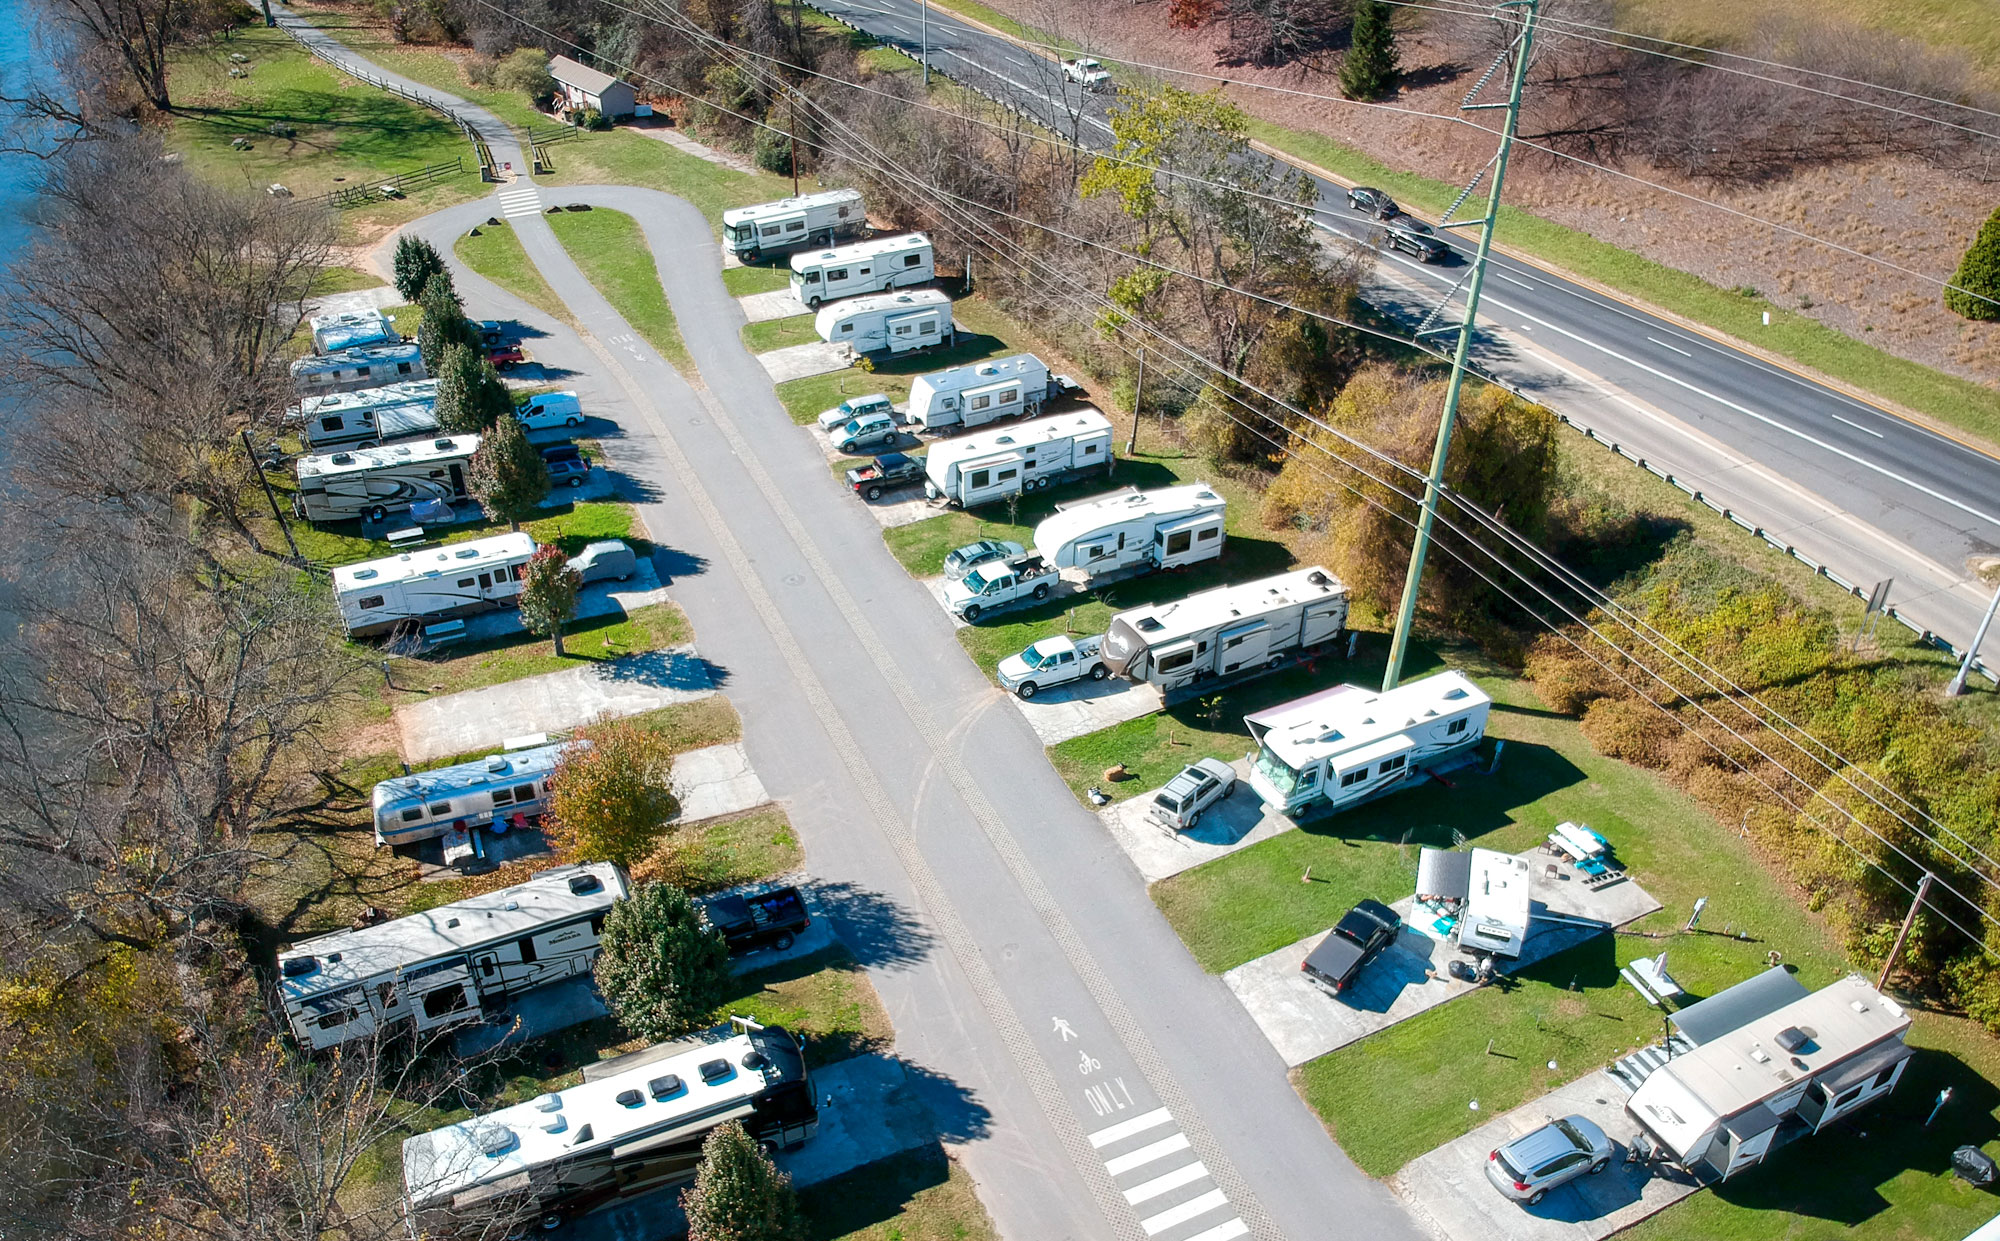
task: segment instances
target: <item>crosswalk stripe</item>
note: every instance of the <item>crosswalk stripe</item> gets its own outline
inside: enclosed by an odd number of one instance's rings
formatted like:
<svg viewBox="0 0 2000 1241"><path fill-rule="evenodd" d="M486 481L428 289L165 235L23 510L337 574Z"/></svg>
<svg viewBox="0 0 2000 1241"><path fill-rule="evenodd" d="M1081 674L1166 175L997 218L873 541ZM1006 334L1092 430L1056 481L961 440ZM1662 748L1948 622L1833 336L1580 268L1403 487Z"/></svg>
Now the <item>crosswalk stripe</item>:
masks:
<svg viewBox="0 0 2000 1241"><path fill-rule="evenodd" d="M1189 1164L1124 1191L1127 1200L1134 1205L1206 1177L1209 1171L1199 1159Z"/></svg>
<svg viewBox="0 0 2000 1241"><path fill-rule="evenodd" d="M1250 1227L1239 1218L1234 1218L1185 1240L1187 1241L1229 1241L1247 1235Z"/></svg>
<svg viewBox="0 0 2000 1241"><path fill-rule="evenodd" d="M1100 1148L1170 1121L1172 1117L1167 1108L1163 1107L1088 1134L1088 1140L1094 1148Z"/></svg>
<svg viewBox="0 0 2000 1241"><path fill-rule="evenodd" d="M1106 1161L1106 1167L1113 1176L1117 1176L1178 1151L1189 1149L1190 1143L1185 1134L1178 1133L1129 1153Z"/></svg>
<svg viewBox="0 0 2000 1241"><path fill-rule="evenodd" d="M1227 1197L1221 1189L1216 1189L1141 1221L1141 1226L1147 1235L1151 1236L1208 1212L1228 1205Z"/></svg>

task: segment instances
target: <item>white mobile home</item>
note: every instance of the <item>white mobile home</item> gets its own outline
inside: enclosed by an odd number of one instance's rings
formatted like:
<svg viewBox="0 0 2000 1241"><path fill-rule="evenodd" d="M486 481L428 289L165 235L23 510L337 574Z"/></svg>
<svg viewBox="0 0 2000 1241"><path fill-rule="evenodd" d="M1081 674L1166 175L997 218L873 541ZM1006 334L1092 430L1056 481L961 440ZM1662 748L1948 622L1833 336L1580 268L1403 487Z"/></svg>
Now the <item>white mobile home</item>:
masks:
<svg viewBox="0 0 2000 1241"><path fill-rule="evenodd" d="M926 456L926 494L962 507L973 507L1111 469L1113 431L1108 420L1094 408L1036 419L1004 429L950 439L934 445Z"/></svg>
<svg viewBox="0 0 2000 1241"><path fill-rule="evenodd" d="M830 344L845 345L862 354L877 352L902 353L949 343L953 336L952 303L948 295L934 288L910 292L881 294L850 298L821 308L815 318L815 329L822 339Z"/></svg>
<svg viewBox="0 0 2000 1241"><path fill-rule="evenodd" d="M1220 556L1224 546L1225 500L1204 483L1143 492L1126 491L1065 506L1035 527L1033 545L1047 563L1087 583L1100 576L1135 568L1145 571L1184 567Z"/></svg>
<svg viewBox="0 0 2000 1241"><path fill-rule="evenodd" d="M306 519L319 522L364 518L376 522L419 501L451 501L467 497L466 471L481 441L477 434L377 446L303 457L297 462L298 504Z"/></svg>
<svg viewBox="0 0 2000 1241"><path fill-rule="evenodd" d="M322 355L367 346L399 343L401 339L388 319L377 309L311 317L308 322L315 351Z"/></svg>
<svg viewBox="0 0 2000 1241"><path fill-rule="evenodd" d="M349 443L374 443L436 433L440 426L435 416L436 381L428 379L307 397L288 412L288 418L300 425L302 438L311 450Z"/></svg>
<svg viewBox="0 0 2000 1241"><path fill-rule="evenodd" d="M1257 746L1250 782L1267 805L1294 819L1309 813L1343 809L1398 787L1446 759L1468 752L1483 736L1490 705L1488 696L1460 672L1446 671L1381 693L1343 685L1244 717Z"/></svg>
<svg viewBox="0 0 2000 1241"><path fill-rule="evenodd" d="M794 255L790 261L790 286L794 295L807 307L816 309L822 301L924 284L935 278L934 251L930 239L921 232L861 241L815 253Z"/></svg>
<svg viewBox="0 0 2000 1241"><path fill-rule="evenodd" d="M589 747L587 740L508 751L465 763L398 776L378 783L372 793L374 829L377 846L408 844L444 835L456 828L469 830L512 819L515 815L540 816L548 794L548 778L571 745Z"/></svg>
<svg viewBox="0 0 2000 1241"><path fill-rule="evenodd" d="M348 636L363 637L389 631L407 623L423 624L509 605L519 597L525 566L537 548L531 536L524 532L514 532L333 568L333 591Z"/></svg>
<svg viewBox="0 0 2000 1241"><path fill-rule="evenodd" d="M856 189L838 189L723 211L722 219L724 248L747 264L757 262L766 254L784 252L807 246L828 246L837 240L860 236L868 228L862 193Z"/></svg>
<svg viewBox="0 0 2000 1241"><path fill-rule="evenodd" d="M1781 965L1667 1016L1676 1032L1665 1045L1645 1049L1618 1062L1612 1071L1636 1087L1625 1109L1666 1154L1704 1184L1727 1179L1763 1161L1786 1141L1816 1133L1892 1092L1914 1050L1903 1041L1912 1021L1904 1009L1856 974L1810 993Z"/></svg>
<svg viewBox="0 0 2000 1241"><path fill-rule="evenodd" d="M406 1020L421 1032L486 1016L490 1005L504 997L589 972L597 950L599 929L613 902L630 894L626 874L611 863L548 869L522 884L377 925L340 931L296 943L279 955L279 993L290 1026L303 1046L325 1049Z"/></svg>
<svg viewBox="0 0 2000 1241"><path fill-rule="evenodd" d="M1046 365L1033 354L1021 354L922 375L912 383L907 421L925 429L960 425L971 428L1004 418L1037 413L1054 392Z"/></svg>
<svg viewBox="0 0 2000 1241"><path fill-rule="evenodd" d="M1203 591L1173 602L1139 607L1114 615L1106 631L1104 657L1113 674L1173 691L1204 680L1274 667L1299 651L1335 640L1343 631L1350 603L1345 585L1321 568L1309 567L1242 584Z"/></svg>
<svg viewBox="0 0 2000 1241"><path fill-rule="evenodd" d="M452 1236L452 1226L499 1205L510 1219L571 1219L693 1178L701 1163L701 1145L712 1130L737 1120L752 1138L773 1148L794 1149L816 1133L817 1111L813 1085L798 1041L784 1029L738 1019L739 1031L718 1041L675 1044L618 1058L630 1067L587 1077L578 1085L407 1138L402 1149L404 1200L410 1236Z"/></svg>
<svg viewBox="0 0 2000 1241"><path fill-rule="evenodd" d="M302 394L326 393L372 387L382 384L428 378L428 372L418 346L411 342L361 347L302 357L290 364L295 388Z"/></svg>

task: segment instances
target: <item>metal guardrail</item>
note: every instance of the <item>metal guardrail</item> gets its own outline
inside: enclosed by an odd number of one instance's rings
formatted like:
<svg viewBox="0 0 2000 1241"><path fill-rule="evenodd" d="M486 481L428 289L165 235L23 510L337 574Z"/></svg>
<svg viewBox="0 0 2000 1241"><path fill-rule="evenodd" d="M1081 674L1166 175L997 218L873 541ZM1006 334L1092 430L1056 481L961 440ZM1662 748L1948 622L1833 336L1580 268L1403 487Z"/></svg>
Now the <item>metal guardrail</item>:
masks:
<svg viewBox="0 0 2000 1241"><path fill-rule="evenodd" d="M357 63L338 58L305 37L292 23L280 22L278 27L311 55L346 75L440 113L453 122L472 145L481 167L482 179L496 179L494 158L486 142L473 125L456 111L444 103L385 79Z"/></svg>

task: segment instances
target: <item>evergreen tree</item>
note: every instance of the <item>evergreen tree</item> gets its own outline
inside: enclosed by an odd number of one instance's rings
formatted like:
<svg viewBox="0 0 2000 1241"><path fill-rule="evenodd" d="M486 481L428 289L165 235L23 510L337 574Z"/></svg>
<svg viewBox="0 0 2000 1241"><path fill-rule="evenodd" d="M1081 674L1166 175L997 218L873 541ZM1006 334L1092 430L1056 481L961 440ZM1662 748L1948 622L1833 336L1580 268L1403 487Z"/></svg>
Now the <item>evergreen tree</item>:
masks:
<svg viewBox="0 0 2000 1241"><path fill-rule="evenodd" d="M617 901L607 913L594 966L596 982L609 1008L629 1032L650 1042L670 1039L702 1027L727 994L730 977L727 946L720 932L704 923L694 902L679 887L656 882L643 884L631 897Z"/></svg>
<svg viewBox="0 0 2000 1241"><path fill-rule="evenodd" d="M424 314L418 332L419 347L427 367L435 373L442 364L444 350L455 343L472 348L478 344L478 332L464 314L449 271L440 270L430 276L418 302Z"/></svg>
<svg viewBox="0 0 2000 1241"><path fill-rule="evenodd" d="M1379 99L1393 90L1400 76L1398 54L1389 5L1382 0L1356 0L1353 12L1351 42L1340 68L1338 82L1344 94L1358 101Z"/></svg>
<svg viewBox="0 0 2000 1241"><path fill-rule="evenodd" d="M563 627L574 615L581 586L581 574L569 567L568 558L559 547L549 543L538 548L526 566L517 607L524 624L535 634L552 636L555 656L564 657Z"/></svg>
<svg viewBox="0 0 2000 1241"><path fill-rule="evenodd" d="M476 434L484 432L488 425L481 416L479 395L486 363L465 345L454 344L445 348L437 366L431 369L437 385L434 412L443 431L456 434Z"/></svg>
<svg viewBox="0 0 2000 1241"><path fill-rule="evenodd" d="M446 271L445 263L434 247L426 240L405 233L398 241L393 260L394 284L405 303L416 303L422 296L432 276Z"/></svg>
<svg viewBox="0 0 2000 1241"><path fill-rule="evenodd" d="M682 1198L689 1225L688 1241L799 1241L803 1236L803 1223L789 1177L779 1171L737 1121L731 1121L713 1130L703 1144L702 1159L693 1188Z"/></svg>
<svg viewBox="0 0 2000 1241"><path fill-rule="evenodd" d="M1962 317L1978 320L2000 320L2000 281L2000 209L1996 209L1982 227L1964 256L1944 297L1946 307Z"/></svg>
<svg viewBox="0 0 2000 1241"><path fill-rule="evenodd" d="M518 530L521 521L533 516L542 500L546 499L553 483L539 451L530 443L518 419L504 416L485 434L470 463L468 486L493 518L507 521L511 529Z"/></svg>

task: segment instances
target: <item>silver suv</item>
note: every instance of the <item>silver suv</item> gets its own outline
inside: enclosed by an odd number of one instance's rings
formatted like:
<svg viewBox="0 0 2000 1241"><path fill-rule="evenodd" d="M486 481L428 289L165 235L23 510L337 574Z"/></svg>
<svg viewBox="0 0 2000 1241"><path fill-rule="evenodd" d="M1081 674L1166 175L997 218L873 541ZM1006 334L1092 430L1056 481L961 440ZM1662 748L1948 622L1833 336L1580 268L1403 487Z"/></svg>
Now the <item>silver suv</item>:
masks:
<svg viewBox="0 0 2000 1241"><path fill-rule="evenodd" d="M1196 826L1203 812L1216 801L1229 797L1235 791L1237 777L1232 767L1222 760L1210 757L1199 760L1183 769L1154 798L1148 812L1150 818L1172 831L1188 830Z"/></svg>
<svg viewBox="0 0 2000 1241"><path fill-rule="evenodd" d="M1487 1178L1504 1196L1531 1206L1542 1202L1548 1191L1586 1174L1601 1174L1610 1164L1616 1149L1601 1127L1578 1114L1553 1121L1491 1152L1486 1167Z"/></svg>

